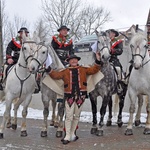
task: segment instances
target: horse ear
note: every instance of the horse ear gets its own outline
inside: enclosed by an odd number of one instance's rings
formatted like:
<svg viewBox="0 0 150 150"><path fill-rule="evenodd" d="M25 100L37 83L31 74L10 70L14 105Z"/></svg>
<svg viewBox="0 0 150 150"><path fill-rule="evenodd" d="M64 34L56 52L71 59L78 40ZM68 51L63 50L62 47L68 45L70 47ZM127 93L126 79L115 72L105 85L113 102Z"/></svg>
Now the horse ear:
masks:
<svg viewBox="0 0 150 150"><path fill-rule="evenodd" d="M96 29L95 32L98 37L100 34Z"/></svg>
<svg viewBox="0 0 150 150"><path fill-rule="evenodd" d="M136 34L136 32L134 28L132 26L131 31L132 36Z"/></svg>
<svg viewBox="0 0 150 150"><path fill-rule="evenodd" d="M36 43L40 43L40 38L38 36L36 31L34 31L33 34L33 39Z"/></svg>
<svg viewBox="0 0 150 150"><path fill-rule="evenodd" d="M22 42L23 42L27 41L27 37L24 30L23 29L22 38Z"/></svg>

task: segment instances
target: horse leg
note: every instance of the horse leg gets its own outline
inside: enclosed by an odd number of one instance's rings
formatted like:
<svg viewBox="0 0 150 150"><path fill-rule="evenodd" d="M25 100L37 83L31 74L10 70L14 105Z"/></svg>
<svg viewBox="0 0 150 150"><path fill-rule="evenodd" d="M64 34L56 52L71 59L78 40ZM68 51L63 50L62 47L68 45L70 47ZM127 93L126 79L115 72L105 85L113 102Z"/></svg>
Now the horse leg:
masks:
<svg viewBox="0 0 150 150"><path fill-rule="evenodd" d="M6 125L6 128L11 128L12 127L11 120L11 114L10 117L8 117Z"/></svg>
<svg viewBox="0 0 150 150"><path fill-rule="evenodd" d="M125 135L133 135L132 127L133 123L133 115L135 111L135 107L136 97L135 92L131 92L133 93L130 92L132 91L128 92L128 95L126 95L126 99L129 95L130 101L130 106L129 110L130 114L127 128L125 132ZM128 90L129 91L129 88Z"/></svg>
<svg viewBox="0 0 150 150"><path fill-rule="evenodd" d="M4 113L2 122L0 128L0 139L4 138L3 137L4 128L5 128L7 120L11 118L11 117L10 113L11 109L12 100L7 100L6 98L6 108Z"/></svg>
<svg viewBox="0 0 150 150"><path fill-rule="evenodd" d="M12 129L16 130L17 128L17 111L19 107L23 100L24 99L21 99L17 100L14 104L14 117L12 121Z"/></svg>
<svg viewBox="0 0 150 150"><path fill-rule="evenodd" d="M46 137L47 135L47 120L49 113L49 100L45 101L43 101L43 98L42 100L44 107L43 114L44 118L43 121L43 125L41 133L41 137Z"/></svg>
<svg viewBox="0 0 150 150"><path fill-rule="evenodd" d="M149 94L148 97L148 102L146 107L147 113L147 117L146 124L143 134L147 135L150 134L150 98L149 100L150 96Z"/></svg>
<svg viewBox="0 0 150 150"><path fill-rule="evenodd" d="M96 134L97 128L97 97L93 97L92 94L93 93L89 93L90 100L91 104L92 111L93 121L92 120L93 124L91 130L91 134Z"/></svg>
<svg viewBox="0 0 150 150"><path fill-rule="evenodd" d="M62 137L63 135L63 126L64 128L63 123L64 109L64 102L59 102L58 105L58 109L59 121L58 128L56 133L56 137Z"/></svg>
<svg viewBox="0 0 150 150"><path fill-rule="evenodd" d="M141 115L141 111L143 103L143 96L142 95L138 95L138 108L135 118L135 126L139 126L141 123L140 119Z"/></svg>
<svg viewBox="0 0 150 150"><path fill-rule="evenodd" d="M55 116L56 107L56 103L57 104L55 100L53 100L51 101L52 105L52 119L50 121L50 126L54 126L55 125L55 121L56 117L55 119L56 114Z"/></svg>
<svg viewBox="0 0 150 150"><path fill-rule="evenodd" d="M108 104L109 108L109 114L108 119L106 124L107 126L111 126L112 122L111 120L112 118L112 97L110 97L110 100Z"/></svg>
<svg viewBox="0 0 150 150"><path fill-rule="evenodd" d="M27 110L29 105L31 101L32 95L30 94L31 95L27 95L24 101L24 106L22 112L22 118L21 131L21 135L22 137L26 137L27 136L26 125L26 118L28 111L29 110Z"/></svg>
<svg viewBox="0 0 150 150"><path fill-rule="evenodd" d="M122 91L117 93L119 97L119 101L120 99L119 103L119 107L118 120L117 121L118 127L121 127L123 123L122 120L122 112L124 105L124 101L127 89L127 85L121 81L120 84L120 85L122 89Z"/></svg>
<svg viewBox="0 0 150 150"><path fill-rule="evenodd" d="M102 136L103 134L103 129L104 121L104 117L106 112L106 108L110 100L110 96L106 96L106 94L103 98L102 106L100 110L100 118L99 127L96 133L97 136Z"/></svg>

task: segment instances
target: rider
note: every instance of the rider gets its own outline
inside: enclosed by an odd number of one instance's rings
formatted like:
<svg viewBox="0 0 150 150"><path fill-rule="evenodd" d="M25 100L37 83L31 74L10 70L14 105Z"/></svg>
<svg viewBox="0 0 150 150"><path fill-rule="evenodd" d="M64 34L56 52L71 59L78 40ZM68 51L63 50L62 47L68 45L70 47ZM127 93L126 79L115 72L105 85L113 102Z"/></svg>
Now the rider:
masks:
<svg viewBox="0 0 150 150"><path fill-rule="evenodd" d="M27 28L25 27L21 27L19 31L18 30L18 34L17 36L12 38L12 39L8 44L7 48L6 49L6 61L4 65L7 65L7 67L5 72L4 74L4 66L3 65L2 69L0 84L0 90L3 90L3 88L2 84L4 79L6 79L8 71L12 66L16 64L19 58L20 51L22 43L22 40L23 30L28 38L28 36L29 32ZM38 80L36 80L37 82L37 86L35 90L36 92L34 93L38 93L40 89L39 86ZM5 73L5 76L4 78L4 75Z"/></svg>
<svg viewBox="0 0 150 150"><path fill-rule="evenodd" d="M111 57L110 58L110 63L112 63L115 68L116 73L117 73L119 81L120 80L122 80L123 70L122 66L117 56L121 55L123 52L123 40L119 39L118 36L119 36L119 32L113 29L109 29L111 30L108 30L109 36L111 41L110 42L111 47L110 50Z"/></svg>
<svg viewBox="0 0 150 150"><path fill-rule="evenodd" d="M51 44L57 54L64 66L65 66L69 63L66 60L70 54L71 55L74 54L72 39L69 37L68 32L70 30L67 26L63 25L57 30L59 33L60 34L56 34L52 37L52 41Z"/></svg>
<svg viewBox="0 0 150 150"><path fill-rule="evenodd" d="M22 43L22 34L24 30L27 37L29 32L28 29L25 27L21 27L19 31L18 30L18 34L17 36L12 38L12 39L8 44L7 48L6 49L6 61L5 63L7 66L5 74L6 74L5 79L7 75L8 70L12 67L10 66L12 66L17 63L18 59L19 59L19 55ZM4 76L3 77L4 71L4 67L3 65L2 70L0 84L0 90L3 90L2 84Z"/></svg>

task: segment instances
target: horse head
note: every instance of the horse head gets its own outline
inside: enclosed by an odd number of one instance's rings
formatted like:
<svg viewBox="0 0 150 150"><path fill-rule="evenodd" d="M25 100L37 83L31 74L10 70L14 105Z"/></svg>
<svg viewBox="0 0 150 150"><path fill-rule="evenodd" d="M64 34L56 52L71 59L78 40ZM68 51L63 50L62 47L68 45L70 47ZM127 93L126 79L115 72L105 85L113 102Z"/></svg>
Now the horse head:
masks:
<svg viewBox="0 0 150 150"><path fill-rule="evenodd" d="M130 46L132 54L133 61L133 65L135 69L138 69L144 66L144 64L148 63L147 62L147 58L149 61L149 56L147 48L148 48L147 44L147 40L145 32L138 30L136 31L133 27L131 30L132 37L130 42Z"/></svg>
<svg viewBox="0 0 150 150"><path fill-rule="evenodd" d="M48 46L44 44L46 43L43 42L39 42L41 43L37 43L37 49L34 53L31 61L29 67L30 72L33 73L35 73L40 70L38 69L43 66L45 63L47 59L48 55Z"/></svg>
<svg viewBox="0 0 150 150"><path fill-rule="evenodd" d="M110 40L106 32L101 32L95 31L98 38L97 45L98 51L100 52L101 56L101 60L105 62L109 60L110 56L110 42L109 44Z"/></svg>
<svg viewBox="0 0 150 150"><path fill-rule="evenodd" d="M26 65L28 69L28 66L31 60L33 54L36 49L36 43L27 36L26 35L24 31L23 30L22 39L22 48L21 46L20 56L18 61L19 65L23 67L23 66L25 67Z"/></svg>

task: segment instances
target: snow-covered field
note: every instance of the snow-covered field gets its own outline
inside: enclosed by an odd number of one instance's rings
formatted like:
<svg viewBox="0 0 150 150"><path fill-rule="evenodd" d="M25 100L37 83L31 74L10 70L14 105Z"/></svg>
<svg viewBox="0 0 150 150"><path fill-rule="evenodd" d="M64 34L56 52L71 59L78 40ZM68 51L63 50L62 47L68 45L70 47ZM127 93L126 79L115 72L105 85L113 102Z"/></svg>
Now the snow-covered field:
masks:
<svg viewBox="0 0 150 150"><path fill-rule="evenodd" d="M43 119L43 111L41 110L30 108L28 108L28 113L27 118L38 119ZM81 112L80 121L83 122L92 122L92 113L90 112L83 111ZM5 110L5 102L1 102L0 105L0 116L3 116L3 114ZM123 116L122 118L124 123L127 123L129 118L129 113L123 112ZM141 122L145 123L146 119L146 115L147 114L143 113L141 115ZM22 117L21 114L23 107L24 106L20 106L18 110L18 117L20 118ZM115 123L116 123L117 119L117 114L112 118L112 122ZM106 113L104 121L106 122L108 115L108 113ZM50 114L48 119L51 119L52 112L50 110ZM98 121L100 116L99 113L97 113L98 119ZM13 108L11 111L12 117L13 115Z"/></svg>

